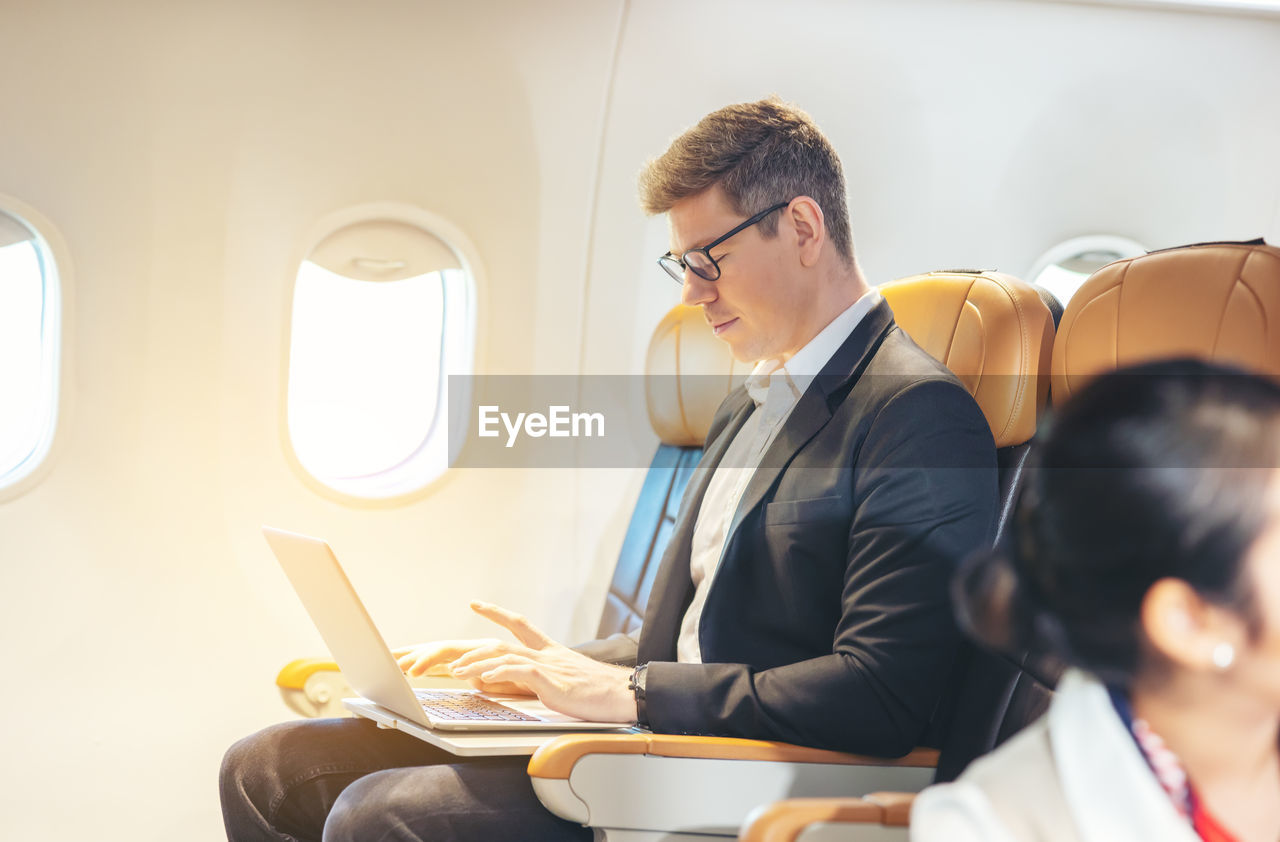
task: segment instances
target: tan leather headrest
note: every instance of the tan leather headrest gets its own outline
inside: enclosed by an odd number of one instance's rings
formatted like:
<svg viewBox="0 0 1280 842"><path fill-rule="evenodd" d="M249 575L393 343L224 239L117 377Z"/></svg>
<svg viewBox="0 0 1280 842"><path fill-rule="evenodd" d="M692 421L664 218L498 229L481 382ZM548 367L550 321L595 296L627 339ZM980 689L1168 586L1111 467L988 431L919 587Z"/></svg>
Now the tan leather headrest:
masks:
<svg viewBox="0 0 1280 842"><path fill-rule="evenodd" d="M879 287L894 313L895 321L919 346L946 365L971 392L987 420L998 448L1020 444L1032 438L1046 402L1049 385L1047 374L1054 338L1054 323L1049 309L1032 286L1014 277L996 272L937 272L891 281Z"/></svg>
<svg viewBox="0 0 1280 842"><path fill-rule="evenodd" d="M646 364L646 398L651 425L664 444L684 446L702 446L715 411L726 396L744 380L752 367L734 360L727 344L715 337L700 308L678 305L665 316L654 332L648 350Z"/></svg>
<svg viewBox="0 0 1280 842"><path fill-rule="evenodd" d="M1205 244L1161 251L1108 264L1091 276L1073 296L1064 312L1052 358L1052 385L1055 404L1061 404L1095 375L1116 367L1161 358L1184 356L1229 363L1272 375L1280 374L1280 248L1264 245L1234 244Z"/></svg>

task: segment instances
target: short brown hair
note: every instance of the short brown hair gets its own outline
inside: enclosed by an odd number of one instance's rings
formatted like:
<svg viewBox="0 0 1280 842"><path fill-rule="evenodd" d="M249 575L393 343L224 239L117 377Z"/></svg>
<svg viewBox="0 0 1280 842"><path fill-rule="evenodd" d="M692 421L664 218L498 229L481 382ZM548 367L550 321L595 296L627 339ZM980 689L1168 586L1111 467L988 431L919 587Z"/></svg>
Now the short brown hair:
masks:
<svg viewBox="0 0 1280 842"><path fill-rule="evenodd" d="M665 153L648 163L639 178L641 207L649 214L665 213L678 202L718 185L735 211L747 217L777 203L805 195L815 200L822 209L827 232L838 254L851 264L853 253L843 172L838 154L807 113L775 96L755 102L731 105L710 113L673 141ZM767 238L777 233L778 215L769 215L758 226Z"/></svg>

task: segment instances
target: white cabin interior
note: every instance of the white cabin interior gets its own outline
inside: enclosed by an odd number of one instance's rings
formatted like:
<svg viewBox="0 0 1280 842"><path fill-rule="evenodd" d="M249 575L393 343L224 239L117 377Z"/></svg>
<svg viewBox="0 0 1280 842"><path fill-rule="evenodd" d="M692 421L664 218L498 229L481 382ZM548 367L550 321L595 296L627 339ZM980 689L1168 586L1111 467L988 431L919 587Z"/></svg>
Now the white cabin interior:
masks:
<svg viewBox="0 0 1280 842"><path fill-rule="evenodd" d="M372 205L417 209L468 260L474 280L474 361L479 374L639 374L650 331L680 292L653 262L668 247L665 222L639 211L634 177L678 133L717 106L776 93L808 110L843 155L857 255L872 283L944 267L993 268L1026 278L1042 254L1071 237L1111 234L1153 249L1212 239L1280 238L1280 4L1005 0L541 0L183 3L152 0L0 2L0 209L39 229L57 265L61 295L56 423L47 455L27 476L0 489L0 647L4 653L0 838L19 840L221 840L216 771L227 745L288 715L272 680L290 659L325 649L260 535L262 523L322 536L334 546L390 643L491 634L466 603L478 597L517 609L566 642L590 638L643 471L639 468L457 469L404 497L359 503L325 491L291 455L285 418L291 300L298 268L334 216Z"/></svg>

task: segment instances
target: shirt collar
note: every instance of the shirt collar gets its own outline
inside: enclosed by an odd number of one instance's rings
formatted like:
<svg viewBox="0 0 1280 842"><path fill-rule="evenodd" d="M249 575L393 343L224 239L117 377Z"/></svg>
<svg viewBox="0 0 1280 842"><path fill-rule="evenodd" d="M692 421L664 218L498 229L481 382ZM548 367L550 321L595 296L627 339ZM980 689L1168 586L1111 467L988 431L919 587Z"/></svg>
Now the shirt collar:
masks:
<svg viewBox="0 0 1280 842"><path fill-rule="evenodd" d="M1071 668L1059 680L1047 716L1051 754L1065 801L1076 821L1080 839L1131 840L1160 839L1181 842L1199 841L1195 833L1179 814L1152 773L1145 758L1122 719L1106 687L1088 675Z"/></svg>
<svg viewBox="0 0 1280 842"><path fill-rule="evenodd" d="M797 401L814 379L860 322L881 301L881 294L874 286L842 312L785 363L775 358L759 361L745 380L746 389L757 407L764 404L772 389L784 390L792 402Z"/></svg>

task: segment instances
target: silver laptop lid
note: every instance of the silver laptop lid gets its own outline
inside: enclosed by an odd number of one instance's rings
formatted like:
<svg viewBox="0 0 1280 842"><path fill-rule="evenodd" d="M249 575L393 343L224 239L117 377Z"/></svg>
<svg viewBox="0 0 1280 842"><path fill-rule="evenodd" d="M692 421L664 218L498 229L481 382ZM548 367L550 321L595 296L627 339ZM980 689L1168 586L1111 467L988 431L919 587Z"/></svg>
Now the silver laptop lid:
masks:
<svg viewBox="0 0 1280 842"><path fill-rule="evenodd" d="M329 546L320 539L263 526L263 534L345 677L358 694L420 725L430 726L414 692Z"/></svg>

